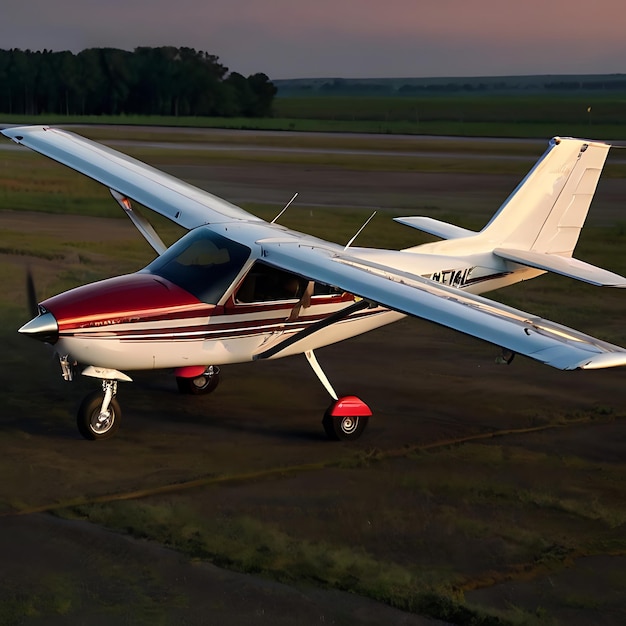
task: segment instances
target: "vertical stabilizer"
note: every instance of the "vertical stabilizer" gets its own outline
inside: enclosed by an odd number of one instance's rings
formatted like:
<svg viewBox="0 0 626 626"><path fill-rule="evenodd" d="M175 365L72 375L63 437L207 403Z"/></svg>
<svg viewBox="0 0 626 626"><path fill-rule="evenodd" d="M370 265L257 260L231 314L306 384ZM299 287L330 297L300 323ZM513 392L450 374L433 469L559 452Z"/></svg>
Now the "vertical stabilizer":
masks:
<svg viewBox="0 0 626 626"><path fill-rule="evenodd" d="M571 257L586 218L610 145L604 143L568 138L554 138L542 157L503 204L479 236L488 240L496 246L534 251Z"/></svg>

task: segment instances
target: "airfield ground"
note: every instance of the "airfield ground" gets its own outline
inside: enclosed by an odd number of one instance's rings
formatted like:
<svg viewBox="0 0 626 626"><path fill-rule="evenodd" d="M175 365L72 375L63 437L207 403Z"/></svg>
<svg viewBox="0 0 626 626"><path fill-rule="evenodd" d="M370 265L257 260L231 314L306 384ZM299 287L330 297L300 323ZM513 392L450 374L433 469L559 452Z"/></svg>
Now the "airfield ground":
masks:
<svg viewBox="0 0 626 626"><path fill-rule="evenodd" d="M181 397L169 372L141 373L119 390L124 422L114 440L96 443L82 441L74 429L74 410L93 382L62 383L49 351L13 332L25 318L24 267L32 267L40 294L140 267L151 255L128 221L119 219L5 210L0 211L3 292L1 302L3 354L0 435L0 624L320 624L429 624L433 615L452 623L623 624L626 620L626 496L626 388L623 370L562 373L518 357L511 366L495 365L496 348L416 320L407 320L319 352L320 361L338 390L359 394L376 412L364 437L352 444L326 442L319 423L328 399L303 358L225 367L221 386L209 397ZM375 207L383 210L360 243L373 246L382 238L404 247L420 240L416 231L386 224L392 214L453 215L462 225L480 227L520 179L512 174L370 171L285 161L169 163L164 149L155 161L161 166L238 204L253 203L264 215L276 213L296 190L301 204L283 223L320 234L338 221L330 237L345 241ZM508 302L625 345L623 325L624 294L580 286L563 278L544 277L511 290ZM590 220L585 259L626 273L624 218L626 181L618 177L602 181ZM332 217L343 211L353 222Z"/></svg>

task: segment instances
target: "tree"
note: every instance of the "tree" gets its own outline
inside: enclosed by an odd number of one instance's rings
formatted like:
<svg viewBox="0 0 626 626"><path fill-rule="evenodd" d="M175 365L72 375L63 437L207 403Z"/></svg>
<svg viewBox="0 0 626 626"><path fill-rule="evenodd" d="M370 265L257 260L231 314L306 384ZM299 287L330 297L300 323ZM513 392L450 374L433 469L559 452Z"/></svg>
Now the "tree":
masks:
<svg viewBox="0 0 626 626"><path fill-rule="evenodd" d="M106 98L105 94L107 87L104 74L102 70L100 58L100 50L95 48L82 50L77 56L78 84L80 85L79 96L79 114L84 115L103 114L105 106L104 104Z"/></svg>
<svg viewBox="0 0 626 626"><path fill-rule="evenodd" d="M271 109L274 97L277 93L277 89L274 84L270 81L267 75L263 73L257 73L248 77L248 83L255 96L255 101L254 108L248 114L255 117L262 117L271 115Z"/></svg>
<svg viewBox="0 0 626 626"><path fill-rule="evenodd" d="M0 112L33 114L50 113L93 115L114 114L235 116L239 115L258 116L269 115L276 89L265 74L256 74L247 78L237 73L230 73L216 55L186 47L165 46L156 48L139 47L133 52L112 48L90 48L75 55L70 52L0 50Z"/></svg>

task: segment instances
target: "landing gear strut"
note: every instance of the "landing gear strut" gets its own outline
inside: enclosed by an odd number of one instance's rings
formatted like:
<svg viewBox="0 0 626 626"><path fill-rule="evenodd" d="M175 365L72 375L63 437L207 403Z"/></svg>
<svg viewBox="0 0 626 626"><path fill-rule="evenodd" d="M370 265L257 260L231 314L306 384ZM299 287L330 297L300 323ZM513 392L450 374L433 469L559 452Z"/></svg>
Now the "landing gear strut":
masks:
<svg viewBox="0 0 626 626"><path fill-rule="evenodd" d="M111 438L119 428L121 417L121 409L115 396L117 389L117 380L102 379L102 385L103 397L101 392L95 391L87 395L81 403L77 416L77 426L81 435L88 440L97 440Z"/></svg>
<svg viewBox="0 0 626 626"><path fill-rule="evenodd" d="M333 388L318 362L312 350L304 353L315 374L333 399L322 420L323 427L329 439L334 440L356 440L362 435L372 414L371 410L365 403L355 396L346 396L339 398Z"/></svg>

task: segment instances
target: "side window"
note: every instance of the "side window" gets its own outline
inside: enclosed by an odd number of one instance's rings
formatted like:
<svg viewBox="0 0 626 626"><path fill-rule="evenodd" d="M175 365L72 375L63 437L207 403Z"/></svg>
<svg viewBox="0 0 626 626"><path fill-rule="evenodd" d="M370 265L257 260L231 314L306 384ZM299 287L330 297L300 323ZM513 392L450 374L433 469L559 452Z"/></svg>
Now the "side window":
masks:
<svg viewBox="0 0 626 626"><path fill-rule="evenodd" d="M315 282L314 287L313 296L340 296L344 293L341 289L321 283Z"/></svg>
<svg viewBox="0 0 626 626"><path fill-rule="evenodd" d="M303 296L308 284L308 280L289 272L271 267L262 263L256 262L245 278L235 295L235 301L239 303L265 302L291 300L298 300Z"/></svg>

